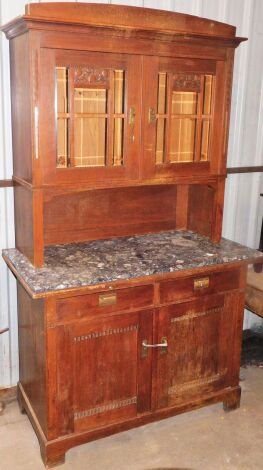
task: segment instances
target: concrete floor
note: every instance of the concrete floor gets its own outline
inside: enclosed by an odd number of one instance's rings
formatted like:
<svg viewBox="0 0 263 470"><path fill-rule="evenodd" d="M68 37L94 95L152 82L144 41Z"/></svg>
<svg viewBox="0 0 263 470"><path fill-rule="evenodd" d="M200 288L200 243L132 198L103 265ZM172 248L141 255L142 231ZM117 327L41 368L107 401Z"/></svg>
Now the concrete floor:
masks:
<svg viewBox="0 0 263 470"><path fill-rule="evenodd" d="M263 470L263 368L249 367L241 370L242 400L241 409L228 413L224 412L221 404L215 405L122 433L77 447L69 451L66 455L66 464L57 468L80 470L211 470ZM20 414L16 402L8 404L4 413L0 418L0 470L44 470L40 457L37 439L26 416Z"/></svg>

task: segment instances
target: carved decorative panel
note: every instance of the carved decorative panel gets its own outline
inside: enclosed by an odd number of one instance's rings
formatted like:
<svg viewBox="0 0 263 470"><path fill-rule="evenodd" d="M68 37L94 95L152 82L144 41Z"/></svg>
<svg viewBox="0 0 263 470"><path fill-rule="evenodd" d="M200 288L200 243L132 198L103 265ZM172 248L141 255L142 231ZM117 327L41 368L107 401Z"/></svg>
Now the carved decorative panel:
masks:
<svg viewBox="0 0 263 470"><path fill-rule="evenodd" d="M122 400L112 402L105 405L99 406L92 408L79 412L74 413L74 419L79 419L92 416L109 411L115 410L124 407L137 403L137 397L136 396Z"/></svg>
<svg viewBox="0 0 263 470"><path fill-rule="evenodd" d="M198 94L201 90L201 76L197 74L173 74L173 90L176 91L189 91L198 92Z"/></svg>
<svg viewBox="0 0 263 470"><path fill-rule="evenodd" d="M216 307L210 309L198 312L192 311L187 311L185 315L177 317L172 317L171 319L171 323L177 322L180 321L187 320L213 314L223 311L223 307Z"/></svg>
<svg viewBox="0 0 263 470"><path fill-rule="evenodd" d="M138 330L138 325L131 325L131 326L115 328L102 331L95 332L85 335L73 337L75 342L85 341L98 338L116 334L121 334L130 332Z"/></svg>
<svg viewBox="0 0 263 470"><path fill-rule="evenodd" d="M110 84L110 73L109 69L104 69L89 67L80 67L74 66L74 86L77 87L94 87L94 86L98 87L109 88Z"/></svg>

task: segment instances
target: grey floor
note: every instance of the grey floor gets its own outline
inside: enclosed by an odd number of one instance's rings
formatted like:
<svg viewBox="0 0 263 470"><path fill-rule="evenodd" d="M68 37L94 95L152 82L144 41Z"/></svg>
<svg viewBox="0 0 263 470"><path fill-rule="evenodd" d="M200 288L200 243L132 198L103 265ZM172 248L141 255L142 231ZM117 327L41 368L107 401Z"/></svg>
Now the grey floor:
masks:
<svg viewBox="0 0 263 470"><path fill-rule="evenodd" d="M241 408L230 413L224 413L221 404L215 405L152 424L80 446L69 451L66 455L66 463L59 468L66 470L70 469L79 470L175 470L263 470L263 368L257 367L249 367L241 370L242 386L242 403ZM0 418L0 470L40 470L44 468L40 459L38 444L36 437L26 416L20 414L16 402L7 405L4 413Z"/></svg>

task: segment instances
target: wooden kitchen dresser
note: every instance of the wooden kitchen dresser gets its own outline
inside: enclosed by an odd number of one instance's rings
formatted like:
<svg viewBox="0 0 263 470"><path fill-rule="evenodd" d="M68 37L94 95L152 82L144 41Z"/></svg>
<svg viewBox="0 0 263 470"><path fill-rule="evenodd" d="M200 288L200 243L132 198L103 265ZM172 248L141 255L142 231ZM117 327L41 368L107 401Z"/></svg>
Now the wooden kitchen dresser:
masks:
<svg viewBox="0 0 263 470"><path fill-rule="evenodd" d="M19 400L22 410L26 410L38 436L44 463L50 467L64 460L66 450L75 445L210 403L223 402L226 409L236 408L240 402L239 363L246 270L248 262L262 259L262 254L221 238L224 191L234 49L243 39L235 37L235 27L213 21L177 13L123 6L76 3L34 3L26 6L26 14L2 27L10 41L16 235L16 249L4 250L4 258L18 279L18 299L20 362Z"/></svg>

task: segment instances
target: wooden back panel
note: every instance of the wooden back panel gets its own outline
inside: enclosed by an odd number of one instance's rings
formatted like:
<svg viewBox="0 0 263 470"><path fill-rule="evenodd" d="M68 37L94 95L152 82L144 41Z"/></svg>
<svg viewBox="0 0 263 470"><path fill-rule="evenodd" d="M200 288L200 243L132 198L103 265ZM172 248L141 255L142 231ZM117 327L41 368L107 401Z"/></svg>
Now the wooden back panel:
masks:
<svg viewBox="0 0 263 470"><path fill-rule="evenodd" d="M44 245L50 245L60 243L68 243L94 239L103 239L111 237L126 236L172 229L176 229L176 185L169 186L149 186L125 188L117 188L76 192L46 190L44 197Z"/></svg>

